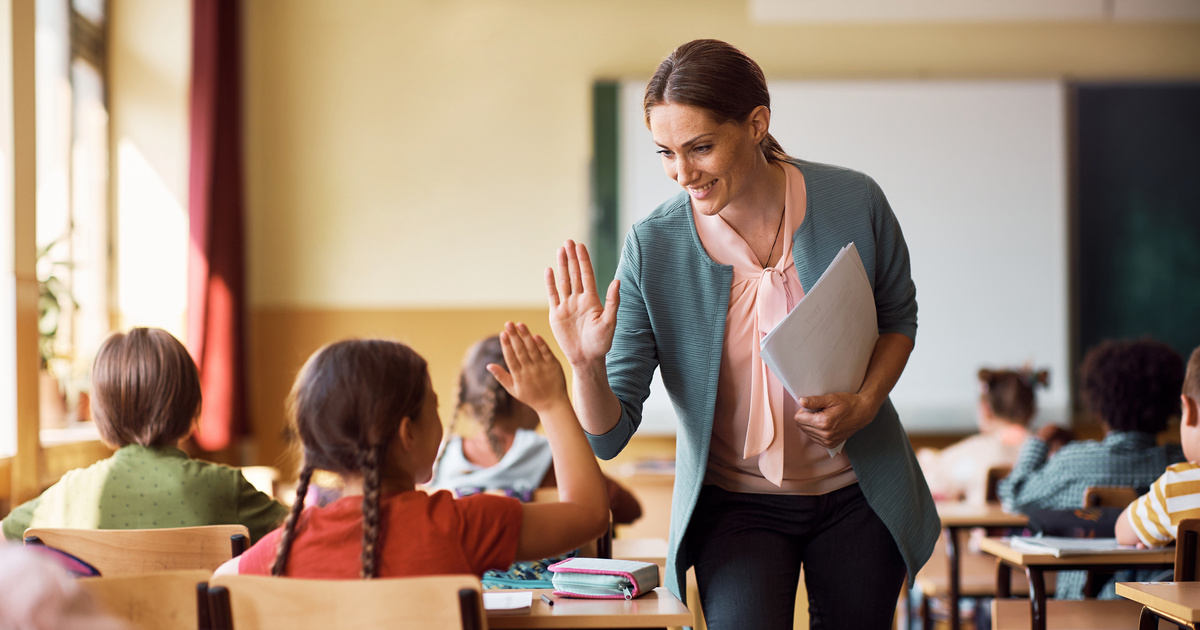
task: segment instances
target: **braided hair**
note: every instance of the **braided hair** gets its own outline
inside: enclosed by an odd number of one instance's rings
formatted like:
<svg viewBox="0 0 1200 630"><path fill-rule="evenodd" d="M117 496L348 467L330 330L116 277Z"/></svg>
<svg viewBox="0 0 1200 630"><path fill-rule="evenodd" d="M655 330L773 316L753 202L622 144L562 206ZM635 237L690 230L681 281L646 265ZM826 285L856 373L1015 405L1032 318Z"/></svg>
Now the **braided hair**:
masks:
<svg viewBox="0 0 1200 630"><path fill-rule="evenodd" d="M455 412L455 425L460 416L465 415L474 419L485 433L492 451L498 458L504 455L503 444L494 429L497 418L511 415L514 407L514 399L485 367L491 362L507 368L502 352L499 336L492 336L477 343L469 349L460 372L457 402Z"/></svg>
<svg viewBox="0 0 1200 630"><path fill-rule="evenodd" d="M348 340L327 345L310 357L299 374L288 399L288 414L301 441L303 460L296 500L287 518L278 545L272 575L284 575L309 484L315 469L346 475L361 475L363 479L363 525L361 578L366 579L377 577L379 536L381 527L380 499L382 478L389 446L405 416L416 422L423 403L428 372L426 361L406 345L382 340Z"/></svg>

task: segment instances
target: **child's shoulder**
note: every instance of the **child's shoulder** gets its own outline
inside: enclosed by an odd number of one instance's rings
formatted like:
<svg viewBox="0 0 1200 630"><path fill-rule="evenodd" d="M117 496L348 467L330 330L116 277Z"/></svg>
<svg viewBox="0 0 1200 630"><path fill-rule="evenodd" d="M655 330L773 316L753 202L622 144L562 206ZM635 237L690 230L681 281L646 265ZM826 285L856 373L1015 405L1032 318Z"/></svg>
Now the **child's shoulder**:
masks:
<svg viewBox="0 0 1200 630"><path fill-rule="evenodd" d="M1200 480L1200 463L1194 462L1185 462L1187 461L1169 465L1165 471L1164 476L1170 478L1177 478L1181 480Z"/></svg>

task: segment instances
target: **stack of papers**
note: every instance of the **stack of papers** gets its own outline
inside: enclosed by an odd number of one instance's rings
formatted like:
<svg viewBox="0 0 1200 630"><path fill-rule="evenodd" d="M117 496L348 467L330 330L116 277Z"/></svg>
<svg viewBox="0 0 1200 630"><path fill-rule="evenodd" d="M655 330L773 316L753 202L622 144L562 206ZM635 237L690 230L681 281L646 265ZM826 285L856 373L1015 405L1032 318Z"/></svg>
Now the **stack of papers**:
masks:
<svg viewBox="0 0 1200 630"><path fill-rule="evenodd" d="M850 243L841 250L813 287L808 290L800 301L761 342L761 358L795 399L841 392L857 393L861 386L879 335L873 292L863 264L854 244ZM831 457L841 451L843 444L828 450Z"/></svg>
<svg viewBox="0 0 1200 630"><path fill-rule="evenodd" d="M1126 545L1120 545L1115 538L1081 538L1046 536L1014 537L1009 539L1010 546L1014 549L1028 553L1047 554L1057 557L1092 554L1125 553L1135 554L1142 553L1161 553L1162 549L1149 549Z"/></svg>
<svg viewBox="0 0 1200 630"><path fill-rule="evenodd" d="M532 591L499 590L497 591L486 591L482 594L484 609L492 614L516 614L530 612L532 604Z"/></svg>

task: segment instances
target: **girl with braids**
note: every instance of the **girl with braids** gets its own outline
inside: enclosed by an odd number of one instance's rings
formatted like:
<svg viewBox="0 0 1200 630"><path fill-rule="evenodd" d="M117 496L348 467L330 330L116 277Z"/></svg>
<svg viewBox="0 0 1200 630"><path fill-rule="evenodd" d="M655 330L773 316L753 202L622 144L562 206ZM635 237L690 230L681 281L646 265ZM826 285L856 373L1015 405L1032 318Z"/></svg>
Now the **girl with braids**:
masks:
<svg viewBox="0 0 1200 630"><path fill-rule="evenodd" d="M429 482L443 431L425 361L406 345L382 340L348 340L319 349L304 365L289 398L289 413L302 443L303 461L296 501L284 525L240 556L224 564L217 572L316 578L392 577L455 573L482 574L485 570L506 568L516 559L538 559L567 551L601 535L609 523L603 479L568 398L563 370L543 339L530 333L524 325L508 323L499 337L506 368L494 363L487 367L507 392L531 407L544 423L558 471L560 503L523 504L512 498L482 494L459 499L444 490L427 494L415 486ZM346 496L327 506L304 508L304 497L315 469L342 475Z"/></svg>
<svg viewBox="0 0 1200 630"><path fill-rule="evenodd" d="M556 483L549 442L535 430L539 423L538 414L530 407L509 394L486 367L492 364L505 366L499 336L492 336L478 342L468 350L460 374L455 418L451 425L452 433L463 416L470 422L468 437L452 435L447 441L435 468L430 488L451 490L461 495L473 492L501 490L527 500L536 487L554 487ZM629 524L641 516L641 508L636 498L627 490L606 476L610 510L615 524Z"/></svg>
<svg viewBox="0 0 1200 630"><path fill-rule="evenodd" d="M986 477L988 468L1013 465L1022 446L1030 435L1029 426L1037 411L1035 389L1048 385L1048 371L1023 368L1018 370L1004 369L981 369L978 373L981 391L977 408L977 419L980 433L941 450L923 449L918 454L918 459L934 497L940 500L964 500L978 504L986 503Z"/></svg>

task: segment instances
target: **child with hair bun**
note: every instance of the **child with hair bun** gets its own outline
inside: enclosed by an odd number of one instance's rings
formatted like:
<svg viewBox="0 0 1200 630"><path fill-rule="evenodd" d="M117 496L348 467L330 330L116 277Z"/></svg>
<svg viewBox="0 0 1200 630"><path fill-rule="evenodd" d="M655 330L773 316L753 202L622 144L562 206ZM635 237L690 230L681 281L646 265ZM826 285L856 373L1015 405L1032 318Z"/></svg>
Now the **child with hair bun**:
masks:
<svg viewBox="0 0 1200 630"><path fill-rule="evenodd" d="M986 479L988 468L1014 465L1022 446L1030 434L1028 428L1037 411L1035 389L1048 385L1048 371L1026 369L984 369L978 371L981 392L977 408L977 419L980 433L939 451L924 448L917 456L932 493L937 500L962 500L981 505L986 501Z"/></svg>
<svg viewBox="0 0 1200 630"><path fill-rule="evenodd" d="M492 336L477 342L468 350L460 373L457 404L449 438L435 467L429 488L450 490L461 495L483 491L502 491L529 501L534 489L555 486L556 482L549 442L535 430L539 423L538 413L507 392L486 367L492 364L505 366L499 336ZM609 504L615 524L629 524L641 516L641 507L634 495L606 476ZM459 420L468 419L467 437L453 434Z"/></svg>
<svg viewBox="0 0 1200 630"><path fill-rule="evenodd" d="M142 529L241 523L247 527L253 541L280 525L287 508L256 489L237 468L191 459L176 445L190 434L201 409L201 391L197 369L186 348L168 332L155 328L133 328L128 333L115 332L99 348L92 370L91 412L103 442L117 450L112 456L89 467L70 471L40 496L14 509L2 522L5 539L21 540L26 527L58 527L92 529Z"/></svg>
<svg viewBox="0 0 1200 630"><path fill-rule="evenodd" d="M429 482L443 433L425 360L404 344L380 340L350 340L333 343L317 351L302 368L289 398L289 412L304 451L296 502L283 527L218 569L217 574L265 574L288 577L362 579L456 573L481 574L488 569L505 569L516 559L537 559L565 552L601 535L609 525L604 479L568 398L563 370L543 339L530 333L525 325L508 323L499 337L506 368L494 363L486 367L508 393L534 410L545 427L556 468L560 502L524 504L513 498L480 493L457 500L449 491L422 492L415 487ZM336 473L343 478L345 496L329 505L305 509L303 499L315 469Z"/></svg>

